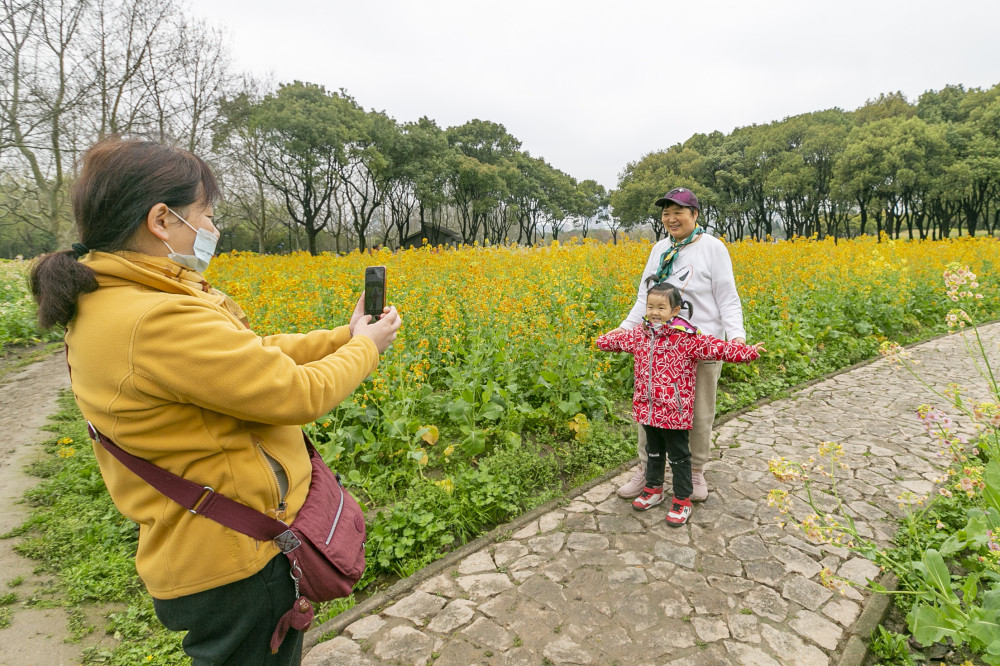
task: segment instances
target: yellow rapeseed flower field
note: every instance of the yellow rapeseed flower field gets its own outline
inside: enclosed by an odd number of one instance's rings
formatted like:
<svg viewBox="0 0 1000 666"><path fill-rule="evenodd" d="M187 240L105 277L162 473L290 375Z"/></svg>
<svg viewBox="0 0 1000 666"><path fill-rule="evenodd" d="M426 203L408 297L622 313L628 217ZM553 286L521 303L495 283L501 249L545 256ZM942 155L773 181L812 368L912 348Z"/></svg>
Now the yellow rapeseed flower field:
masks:
<svg viewBox="0 0 1000 666"><path fill-rule="evenodd" d="M473 356L489 356L489 365L514 365L522 361L551 366L537 358L539 350L557 347L595 358L594 370L606 369L611 361L592 352L592 338L620 323L634 300L639 274L650 251L650 243L628 241L615 245L576 240L533 248L513 246L443 248L427 247L399 252L352 253L346 256L294 254L275 257L236 252L215 259L209 277L243 306L258 333L306 331L345 323L362 289L365 266L383 264L388 268L388 302L396 306L405 321L399 340L376 375L376 383L403 380L417 385L440 373L443 365L461 364ZM907 242L865 237L848 241L740 242L729 245L750 341L763 341L784 372L797 363L816 363L831 346L842 348L852 361L875 352L879 340L917 335L928 327L943 327L945 311L941 273L950 261L969 265L983 280L982 312L991 318L1000 313L1000 297L993 268L1000 257L1000 242L994 238Z"/></svg>

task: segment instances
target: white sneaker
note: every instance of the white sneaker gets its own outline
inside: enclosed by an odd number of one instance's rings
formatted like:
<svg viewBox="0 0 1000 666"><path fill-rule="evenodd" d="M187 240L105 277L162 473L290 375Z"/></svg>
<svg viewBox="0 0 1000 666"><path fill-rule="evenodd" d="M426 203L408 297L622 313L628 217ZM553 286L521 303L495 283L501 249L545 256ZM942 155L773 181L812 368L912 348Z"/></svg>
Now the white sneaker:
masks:
<svg viewBox="0 0 1000 666"><path fill-rule="evenodd" d="M674 498L672 504L672 508L667 514L665 520L668 525L674 527L680 527L686 523L692 512L692 505L690 499L681 500Z"/></svg>
<svg viewBox="0 0 1000 666"><path fill-rule="evenodd" d="M645 487L639 496L632 503L634 510L644 511L663 502L665 498L663 491L662 486L656 487Z"/></svg>
<svg viewBox="0 0 1000 666"><path fill-rule="evenodd" d="M692 469L692 493L689 499L692 501L704 501L708 498L709 491L703 470L698 470Z"/></svg>
<svg viewBox="0 0 1000 666"><path fill-rule="evenodd" d="M645 465L639 464L636 468L632 478L616 491L617 495L624 499L633 499L639 496L645 486Z"/></svg>

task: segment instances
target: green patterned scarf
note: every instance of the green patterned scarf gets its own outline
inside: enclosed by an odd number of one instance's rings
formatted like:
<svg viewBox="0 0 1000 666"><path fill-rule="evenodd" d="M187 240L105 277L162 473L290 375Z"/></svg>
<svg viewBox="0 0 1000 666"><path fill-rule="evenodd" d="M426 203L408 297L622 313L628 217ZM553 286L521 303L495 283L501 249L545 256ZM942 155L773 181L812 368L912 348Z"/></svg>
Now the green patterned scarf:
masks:
<svg viewBox="0 0 1000 666"><path fill-rule="evenodd" d="M704 229L698 224L690 235L680 243L673 242L669 248L661 255L660 266L655 276L655 282L658 284L667 279L672 271L672 266L681 248L694 241L698 235L704 233Z"/></svg>

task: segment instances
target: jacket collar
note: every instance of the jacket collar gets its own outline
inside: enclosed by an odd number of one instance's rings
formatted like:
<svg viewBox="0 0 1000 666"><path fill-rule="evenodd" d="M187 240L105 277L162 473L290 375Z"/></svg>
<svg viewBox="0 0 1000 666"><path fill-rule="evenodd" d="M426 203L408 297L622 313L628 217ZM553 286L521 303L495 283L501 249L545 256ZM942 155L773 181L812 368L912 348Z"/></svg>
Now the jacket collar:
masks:
<svg viewBox="0 0 1000 666"><path fill-rule="evenodd" d="M207 293L211 288L201 275L164 257L158 257L130 251L106 252L92 251L79 260L84 264L96 272L100 284L112 284L118 280L135 283L169 293L187 294L200 292Z"/></svg>
<svg viewBox="0 0 1000 666"><path fill-rule="evenodd" d="M108 252L92 251L79 260L96 272L100 286L121 286L125 284L139 284L166 293L190 295L205 299L226 310L249 329L247 316L237 303L223 293L211 287L201 274L185 267L165 257L160 257L129 251Z"/></svg>
<svg viewBox="0 0 1000 666"><path fill-rule="evenodd" d="M672 332L678 330L690 334L696 334L700 332L697 328L693 326L690 322L679 316L676 317L667 324L667 328Z"/></svg>
<svg viewBox="0 0 1000 666"><path fill-rule="evenodd" d="M654 329L651 323L643 316L643 328L647 335L652 336L667 336L675 333L679 331L688 334L695 334L701 332L684 318L679 316L674 318L657 329Z"/></svg>

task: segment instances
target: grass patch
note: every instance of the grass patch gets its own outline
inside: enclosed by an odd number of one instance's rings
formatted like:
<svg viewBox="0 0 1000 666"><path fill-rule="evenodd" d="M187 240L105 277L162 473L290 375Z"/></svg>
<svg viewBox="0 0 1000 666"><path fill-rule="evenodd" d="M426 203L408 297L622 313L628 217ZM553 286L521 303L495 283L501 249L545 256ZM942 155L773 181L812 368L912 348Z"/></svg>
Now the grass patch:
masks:
<svg viewBox="0 0 1000 666"><path fill-rule="evenodd" d="M110 603L123 604L127 610L111 615L107 631L122 640L114 650L91 650L84 654L85 663L127 664L146 663L184 663L179 636L163 628L153 614L151 602L135 571L134 560L137 541L137 527L118 512L106 491L83 421L70 393L66 392L59 398L59 410L51 419L48 428L57 435L43 444L47 456L30 468L30 472L40 477L41 482L26 493L25 499L33 509L27 521L4 537L19 535L24 539L14 547L17 552L36 561L39 571L54 575L57 581L54 589L40 592L25 602L32 607L66 606L69 611L71 639L77 640L97 629L87 621L85 610ZM21 582L15 579L7 584L14 587ZM154 656L154 662L147 662L146 656ZM145 614L133 609L146 609Z"/></svg>

